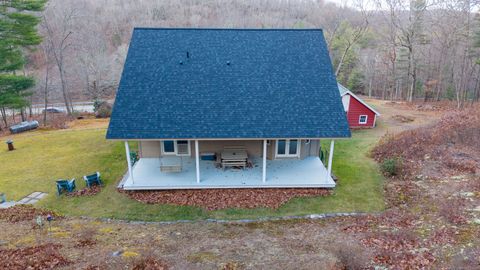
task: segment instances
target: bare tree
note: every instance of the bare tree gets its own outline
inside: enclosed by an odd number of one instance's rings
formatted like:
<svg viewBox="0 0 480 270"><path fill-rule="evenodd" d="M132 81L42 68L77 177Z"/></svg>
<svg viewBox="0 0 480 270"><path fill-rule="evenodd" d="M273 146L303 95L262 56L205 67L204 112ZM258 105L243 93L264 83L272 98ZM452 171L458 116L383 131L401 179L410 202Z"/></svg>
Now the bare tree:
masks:
<svg viewBox="0 0 480 270"><path fill-rule="evenodd" d="M401 99L413 101L423 93L424 97L432 96L432 100L454 99L460 107L471 101L478 100L480 84L480 66L476 63L480 49L472 45L475 12L480 8L478 0L376 0L375 10L364 0L346 0L340 5L325 1L300 0L296 1L260 0L227 1L211 0L198 1L184 0L147 1L107 0L100 1L50 0L44 15L44 22L41 29L46 43L54 46L48 60L52 67L48 72L48 102L63 101L71 114L73 100L81 101L102 98L111 98L118 83L133 27L139 26L152 27L225 27L248 28L323 28L334 67L339 80L358 86L353 91L364 90L370 96L376 96L394 100ZM39 60L36 67L43 72L27 71L38 76L40 81L44 81L45 63ZM37 102L42 102L45 96L43 88L37 90ZM352 84L350 78L360 78L361 84ZM348 32L343 27L348 24Z"/></svg>
<svg viewBox="0 0 480 270"><path fill-rule="evenodd" d="M68 114L71 115L73 110L70 94L68 89L65 62L66 64L67 51L72 46L71 39L71 35L73 34L71 26L74 19L76 10L72 8L68 9L56 10L57 14L61 15L61 21L56 21L55 30L49 19L44 13L42 26L46 29L46 40L49 44L50 50L53 57L59 73L63 97L66 109Z"/></svg>
<svg viewBox="0 0 480 270"><path fill-rule="evenodd" d="M51 66L51 60L50 62L52 51L52 49L49 42L43 42L40 46L42 52L44 63L44 77L43 98L44 102L43 119L43 125L46 126L47 122L47 110L48 106L49 88L49 82Z"/></svg>

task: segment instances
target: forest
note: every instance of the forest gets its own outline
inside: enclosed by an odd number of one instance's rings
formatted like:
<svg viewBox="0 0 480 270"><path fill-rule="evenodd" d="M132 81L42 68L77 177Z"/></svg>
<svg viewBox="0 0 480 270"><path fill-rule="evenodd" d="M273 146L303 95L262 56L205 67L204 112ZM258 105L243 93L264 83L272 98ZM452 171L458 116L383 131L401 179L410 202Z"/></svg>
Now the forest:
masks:
<svg viewBox="0 0 480 270"><path fill-rule="evenodd" d="M0 37L0 63L0 112L3 120L0 127L9 125L8 115L17 113L24 120L31 111L32 104L46 105L59 102L64 103L69 115L73 113L73 101L100 101L113 99L119 81L133 27L199 27L232 28L321 28L324 32L337 80L355 93L383 99L418 102L450 100L459 109L479 101L480 91L480 0L356 0L331 2L322 0L174 0L151 1L145 0L132 1L122 0L45 0L29 1L8 0L0 2ZM13 31L17 31L25 37L21 42L12 42Z"/></svg>

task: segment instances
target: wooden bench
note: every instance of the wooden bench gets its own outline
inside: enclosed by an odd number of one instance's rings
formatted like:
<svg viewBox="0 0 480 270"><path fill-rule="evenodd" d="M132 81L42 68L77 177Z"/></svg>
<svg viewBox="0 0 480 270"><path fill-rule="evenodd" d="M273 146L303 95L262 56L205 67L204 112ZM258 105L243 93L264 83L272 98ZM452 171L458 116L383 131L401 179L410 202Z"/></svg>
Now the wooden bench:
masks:
<svg viewBox="0 0 480 270"><path fill-rule="evenodd" d="M241 167L245 168L247 166L247 162L244 160L223 160L221 164L222 164L222 167Z"/></svg>
<svg viewBox="0 0 480 270"><path fill-rule="evenodd" d="M225 146L221 154L221 164L223 168L230 167L241 167L246 168L247 164L248 155L246 150L245 147L241 146Z"/></svg>

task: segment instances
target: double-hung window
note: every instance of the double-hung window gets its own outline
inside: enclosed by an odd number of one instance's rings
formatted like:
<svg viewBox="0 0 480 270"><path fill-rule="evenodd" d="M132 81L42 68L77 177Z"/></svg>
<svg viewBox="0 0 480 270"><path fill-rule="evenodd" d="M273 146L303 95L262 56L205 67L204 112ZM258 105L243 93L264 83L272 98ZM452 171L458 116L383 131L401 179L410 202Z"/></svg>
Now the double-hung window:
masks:
<svg viewBox="0 0 480 270"><path fill-rule="evenodd" d="M190 156L190 141L186 140L166 140L161 142L161 146L162 154L165 155L189 156Z"/></svg>
<svg viewBox="0 0 480 270"><path fill-rule="evenodd" d="M294 139L287 139L283 140L277 140L276 147L276 157L298 157L300 153L300 140Z"/></svg>
<svg viewBox="0 0 480 270"><path fill-rule="evenodd" d="M368 119L368 116L366 115L360 115L359 118L359 124L366 124Z"/></svg>

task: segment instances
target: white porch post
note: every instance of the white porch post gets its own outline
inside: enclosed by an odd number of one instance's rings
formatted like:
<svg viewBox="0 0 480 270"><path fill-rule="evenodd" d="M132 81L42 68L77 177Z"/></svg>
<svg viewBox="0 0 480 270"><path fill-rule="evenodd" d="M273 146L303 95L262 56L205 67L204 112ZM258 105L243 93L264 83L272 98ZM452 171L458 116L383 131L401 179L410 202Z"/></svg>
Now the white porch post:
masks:
<svg viewBox="0 0 480 270"><path fill-rule="evenodd" d="M131 179L132 179L132 183L134 183L133 173L131 161L130 155L130 151L128 143L128 141L123 142L125 143L126 156L128 168L128 172Z"/></svg>
<svg viewBox="0 0 480 270"><path fill-rule="evenodd" d="M265 183L266 181L266 165L267 149L267 140L264 140L263 143L263 163L262 178L262 182Z"/></svg>
<svg viewBox="0 0 480 270"><path fill-rule="evenodd" d="M333 139L331 140L330 149L328 163L328 169L327 180L330 176L331 177L332 166L332 162L334 149L334 141Z"/></svg>
<svg viewBox="0 0 480 270"><path fill-rule="evenodd" d="M199 145L198 140L195 140L195 150L196 166L196 175L197 183L200 183L200 175L199 158Z"/></svg>

